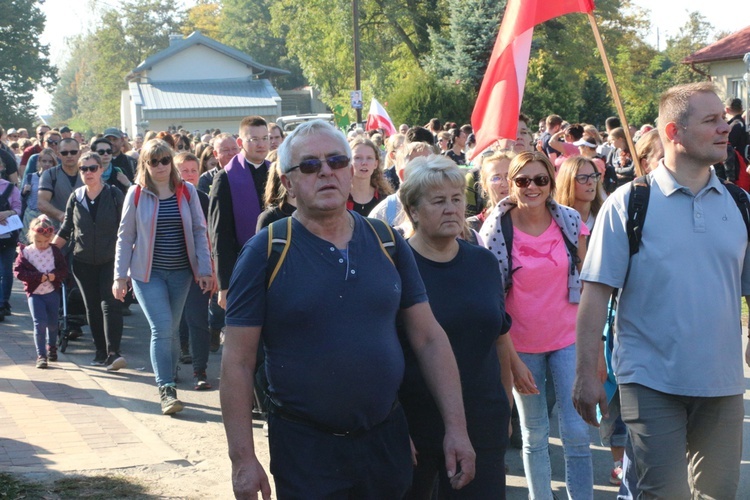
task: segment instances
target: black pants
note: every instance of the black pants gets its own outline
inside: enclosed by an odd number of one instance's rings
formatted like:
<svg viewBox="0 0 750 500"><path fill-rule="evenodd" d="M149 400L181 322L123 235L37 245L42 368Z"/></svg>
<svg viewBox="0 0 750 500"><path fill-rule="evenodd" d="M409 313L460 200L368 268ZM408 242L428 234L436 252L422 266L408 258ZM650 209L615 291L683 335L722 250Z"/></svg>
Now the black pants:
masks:
<svg viewBox="0 0 750 500"><path fill-rule="evenodd" d="M85 306L88 321L96 348L97 354L105 353L119 353L123 329L122 308L122 303L114 298L112 291L114 268L114 261L99 265L93 265L74 260L73 265L73 273L81 293Z"/></svg>

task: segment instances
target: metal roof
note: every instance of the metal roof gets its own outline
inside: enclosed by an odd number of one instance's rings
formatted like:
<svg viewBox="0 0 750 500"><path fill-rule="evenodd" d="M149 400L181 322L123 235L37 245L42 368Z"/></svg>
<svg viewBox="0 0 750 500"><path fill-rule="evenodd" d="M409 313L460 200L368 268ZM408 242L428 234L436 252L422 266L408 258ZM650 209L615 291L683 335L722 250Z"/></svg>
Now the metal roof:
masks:
<svg viewBox="0 0 750 500"><path fill-rule="evenodd" d="M284 75L291 74L286 70L260 64L251 57L241 51L221 43L204 35L200 31L196 31L184 39L171 40L169 47L147 58L137 67L133 70L125 77L128 81L138 76L138 73L149 69L155 64L197 44L203 45L224 54L249 66L256 68L269 74Z"/></svg>
<svg viewBox="0 0 750 500"><path fill-rule="evenodd" d="M189 117L242 116L249 114L258 114L275 115L281 98L268 80L233 79L231 80L215 80L141 83L131 82L129 86L133 103L142 104L143 118L182 118Z"/></svg>

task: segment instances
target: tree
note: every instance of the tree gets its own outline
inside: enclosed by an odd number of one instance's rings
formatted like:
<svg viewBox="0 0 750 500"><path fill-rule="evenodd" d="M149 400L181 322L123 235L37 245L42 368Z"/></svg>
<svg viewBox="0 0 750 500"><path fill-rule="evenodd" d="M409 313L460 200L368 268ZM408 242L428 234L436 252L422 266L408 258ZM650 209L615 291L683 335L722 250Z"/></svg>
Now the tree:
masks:
<svg viewBox="0 0 750 500"><path fill-rule="evenodd" d="M67 115L65 107L73 101L64 95L71 91L70 85L74 86L76 108L71 117L83 128L99 131L120 122L120 108L121 92L127 89L125 76L149 56L167 47L169 43L169 35L180 31L183 15L175 0L132 0L121 5L119 10L111 9L103 12L101 24L92 34L74 42L85 49L81 57L72 57L62 73L65 77L56 91L60 107L55 109L63 117ZM75 44L71 53L77 54Z"/></svg>
<svg viewBox="0 0 750 500"><path fill-rule="evenodd" d="M506 1L490 0L451 0L449 4L450 20L447 32L430 31L432 45L431 52L426 59L429 71L440 77L455 81L465 82L478 91L488 64L496 40L501 18L506 6Z"/></svg>
<svg viewBox="0 0 750 500"><path fill-rule="evenodd" d="M462 123L469 123L471 113L476 96L474 89L467 84L452 83L420 70L418 70L402 81L388 96L389 114L395 123L425 124L435 116L443 121L450 120Z"/></svg>
<svg viewBox="0 0 750 500"><path fill-rule="evenodd" d="M599 77L594 75L589 75L584 82L583 88L581 92L581 97L583 102L580 106L578 112L579 120L583 122L595 125L598 128L603 128L607 117L612 116L615 112L615 108L609 92L608 84Z"/></svg>
<svg viewBox="0 0 750 500"><path fill-rule="evenodd" d="M200 31L203 35L216 40L220 40L222 36L221 26L223 19L223 10L221 4L216 2L212 2L209 0L199 0L198 3L187 11L187 17L185 23L182 28L183 35L189 35L195 31Z"/></svg>
<svg viewBox="0 0 750 500"><path fill-rule="evenodd" d="M223 0L219 24L219 32L216 39L249 55L259 63L288 70L291 75L275 77L274 83L280 89L292 89L306 84L300 65L297 59L290 54L286 40L286 29L280 26L276 31L271 29L272 21L270 7L275 3L271 0Z"/></svg>
<svg viewBox="0 0 750 500"><path fill-rule="evenodd" d="M677 36L668 38L665 55L673 65L666 72L664 76L672 85L706 80L705 74L708 68L704 65L696 65L698 71L693 70L689 65L681 64L683 59L694 52L708 45L713 27L700 12L690 12L688 21L679 30Z"/></svg>
<svg viewBox="0 0 750 500"><path fill-rule="evenodd" d="M40 44L39 35L44 31L45 17L36 3L7 0L0 0L0 65L0 123L6 126L31 128L37 112L32 102L33 91L40 85L49 90L53 88L56 81L55 69L50 65L48 46Z"/></svg>

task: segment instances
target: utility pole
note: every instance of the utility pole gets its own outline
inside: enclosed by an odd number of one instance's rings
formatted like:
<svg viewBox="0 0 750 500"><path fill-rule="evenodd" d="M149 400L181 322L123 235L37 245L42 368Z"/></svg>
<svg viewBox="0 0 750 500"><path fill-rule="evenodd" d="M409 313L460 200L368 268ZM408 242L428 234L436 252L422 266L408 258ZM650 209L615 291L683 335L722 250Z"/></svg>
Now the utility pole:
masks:
<svg viewBox="0 0 750 500"><path fill-rule="evenodd" d="M354 66L355 70L355 90L361 90L360 64L359 43L359 0L352 0L353 31ZM357 124L362 122L362 108L356 108Z"/></svg>

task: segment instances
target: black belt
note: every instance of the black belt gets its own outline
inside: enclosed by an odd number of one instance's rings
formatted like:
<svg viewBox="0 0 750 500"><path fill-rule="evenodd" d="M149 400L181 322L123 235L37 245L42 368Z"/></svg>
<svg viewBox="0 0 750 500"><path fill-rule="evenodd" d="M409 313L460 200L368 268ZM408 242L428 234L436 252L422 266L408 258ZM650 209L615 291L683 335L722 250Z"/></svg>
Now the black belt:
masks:
<svg viewBox="0 0 750 500"><path fill-rule="evenodd" d="M352 430L344 430L335 428L312 420L296 413L292 412L276 403L269 397L268 400L268 411L273 414L281 418L290 422L302 424L324 433L340 437L359 437L365 434L369 431L389 420L393 413L400 405L398 400L394 401L390 411L384 420L374 426L370 429L360 428Z"/></svg>

